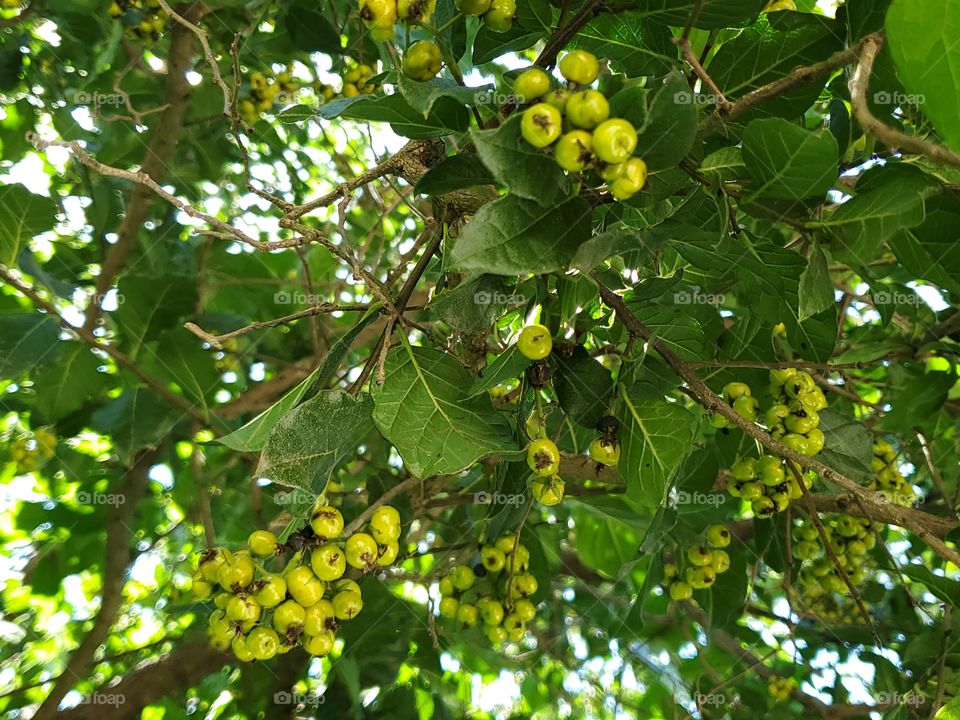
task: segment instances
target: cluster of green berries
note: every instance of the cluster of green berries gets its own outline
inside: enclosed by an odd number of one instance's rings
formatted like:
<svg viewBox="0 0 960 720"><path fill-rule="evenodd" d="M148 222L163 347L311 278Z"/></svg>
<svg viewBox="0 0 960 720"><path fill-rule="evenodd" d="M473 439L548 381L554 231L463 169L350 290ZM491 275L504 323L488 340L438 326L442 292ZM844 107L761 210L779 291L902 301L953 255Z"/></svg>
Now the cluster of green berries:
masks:
<svg viewBox="0 0 960 720"><path fill-rule="evenodd" d="M782 701L789 699L796 686L794 679L775 676L771 676L768 681L767 687L769 695L775 700Z"/></svg>
<svg viewBox="0 0 960 720"><path fill-rule="evenodd" d="M506 641L519 642L525 637L527 624L536 617L536 606L529 598L538 590L538 581L529 571L529 550L521 543L517 543L513 534L504 534L493 543L481 547L479 560L474 566L460 565L439 580L440 601L438 608L440 616L459 622L463 627L472 627L480 623L491 643L499 645Z"/></svg>
<svg viewBox="0 0 960 720"><path fill-rule="evenodd" d="M579 174L589 172L596 174L597 184L606 183L612 196L618 200L626 200L641 191L647 180L647 165L638 157L633 157L639 138L635 127L627 119L610 117L610 105L604 93L590 87L600 73L600 61L590 52L577 50L567 53L559 63L560 72L568 83L567 88L553 89L550 75L540 68L532 67L524 71L516 78L513 91L520 104L531 104L522 112L521 133L526 142L539 149L551 147L555 161L566 171Z"/></svg>
<svg viewBox="0 0 960 720"><path fill-rule="evenodd" d="M825 438L823 432L819 428L819 412L827 408L825 395L808 373L791 368L770 371L770 392L776 402L765 414L764 423L772 436L781 440L784 444L803 455L812 456L819 454L823 450Z"/></svg>
<svg viewBox="0 0 960 720"><path fill-rule="evenodd" d="M113 0L108 9L109 16L121 22L127 35L132 38L153 43L159 39L166 25L168 16L157 0Z"/></svg>
<svg viewBox="0 0 960 720"><path fill-rule="evenodd" d="M808 489L812 483L812 476L807 473L801 474L800 480L788 474L784 461L777 456L762 454L757 458L747 457L739 458L730 469L731 480L726 484L729 495L750 503L754 516L760 518L768 518L786 509L792 501L801 498L803 494L800 482Z"/></svg>
<svg viewBox="0 0 960 720"><path fill-rule="evenodd" d="M764 415L763 422L769 433L800 454L812 456L822 451L824 444L824 434L819 428L819 412L827 407L826 397L809 374L791 368L770 371L770 392L775 402ZM753 514L760 518L766 518L785 510L793 500L799 499L804 494L800 482L809 489L813 475L802 473L799 479L788 472L783 459L770 455L761 455L756 458L747 457L739 458L730 469L731 479L726 486L730 494L750 503ZM722 396L735 412L749 422L758 422L759 404L746 383L730 382L722 389ZM713 416L713 425L719 429L733 427L728 419L718 413Z"/></svg>
<svg viewBox="0 0 960 720"><path fill-rule="evenodd" d="M917 500L916 494L911 484L903 477L896 463L897 453L891 444L885 441L879 441L873 444L873 459L871 463L871 468L876 474L869 487L877 492L888 502L905 507L911 507Z"/></svg>
<svg viewBox="0 0 960 720"><path fill-rule="evenodd" d="M250 89L248 97L238 103L239 114L246 123L252 125L258 121L262 113L269 111L277 101L289 101L291 96L299 89L299 85L292 79L291 71L289 68L273 77L269 77L262 72L253 72L250 77Z"/></svg>
<svg viewBox="0 0 960 720"><path fill-rule="evenodd" d="M10 461L16 464L17 472L23 474L38 470L56 453L57 437L54 432L46 428L40 428L27 435L21 435L12 442L9 447Z"/></svg>
<svg viewBox="0 0 960 720"><path fill-rule="evenodd" d="M409 25L428 24L436 8L436 0L359 0L359 14L365 25L370 30L372 38L378 41L390 41L394 36L397 22Z"/></svg>
<svg viewBox="0 0 960 720"><path fill-rule="evenodd" d="M854 585L863 585L873 567L872 558L867 554L876 546L878 526L869 519L840 515L823 524L824 533L838 560ZM802 522L794 527L794 555L804 563L798 576L798 583L806 598L815 601L828 594L847 595L850 589L837 572L833 560L824 552L818 530L812 523Z"/></svg>
<svg viewBox="0 0 960 720"><path fill-rule="evenodd" d="M298 534L298 543L280 543L273 533L261 530L251 533L245 549L235 552L217 546L203 553L193 583L193 591L198 600L212 599L216 607L209 619L208 632L211 644L224 651L231 650L239 661L268 660L299 645L310 655L323 657L334 649L338 623L356 617L364 607L361 589L355 580L345 577L348 567L361 572L392 564L397 558L401 531L400 516L394 507L386 506L377 509L369 520L369 533L357 532L342 540L343 517L337 508L318 503L313 510L309 528ZM302 545L287 562L285 555L295 545Z"/></svg>
<svg viewBox="0 0 960 720"><path fill-rule="evenodd" d="M724 549L730 544L732 537L730 530L724 524L715 524L707 527L704 533L703 541L688 548L681 559L687 562L681 579L681 567L674 563L664 563L662 585L673 601L682 601L691 599L694 590L708 589L714 585L718 576L730 568L730 557Z"/></svg>

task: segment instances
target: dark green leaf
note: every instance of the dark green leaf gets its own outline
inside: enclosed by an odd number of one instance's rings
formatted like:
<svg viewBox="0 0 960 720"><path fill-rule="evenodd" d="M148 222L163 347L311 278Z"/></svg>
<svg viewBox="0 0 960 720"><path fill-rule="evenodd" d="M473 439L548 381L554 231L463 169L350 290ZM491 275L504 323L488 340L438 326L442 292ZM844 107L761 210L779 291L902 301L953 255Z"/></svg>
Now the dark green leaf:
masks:
<svg viewBox="0 0 960 720"><path fill-rule="evenodd" d="M57 207L51 198L34 194L22 185L13 183L0 187L0 263L11 266L15 263L21 245L36 235L52 229L56 221Z"/></svg>
<svg viewBox="0 0 960 720"><path fill-rule="evenodd" d="M571 185L566 175L553 158L525 142L520 135L521 114L516 114L499 127L491 130L471 130L471 136L476 146L479 157L497 180L515 195L547 205L556 205L571 195Z"/></svg>
<svg viewBox="0 0 960 720"><path fill-rule="evenodd" d="M496 201L483 206L468 224L450 252L450 267L466 272L502 275L517 275L549 273L563 269L570 262L578 248L591 234L591 207L581 199L575 197L553 207L544 207L533 201L522 199L513 195L508 195Z"/></svg>

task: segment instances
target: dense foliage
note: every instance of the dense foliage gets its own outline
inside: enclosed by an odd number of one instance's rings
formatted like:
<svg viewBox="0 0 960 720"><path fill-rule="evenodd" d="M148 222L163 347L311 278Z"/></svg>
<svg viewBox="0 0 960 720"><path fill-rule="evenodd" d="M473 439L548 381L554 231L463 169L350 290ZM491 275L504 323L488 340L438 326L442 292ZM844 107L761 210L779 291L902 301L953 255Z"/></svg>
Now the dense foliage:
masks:
<svg viewBox="0 0 960 720"><path fill-rule="evenodd" d="M165 0L3 0L0 10L0 397L3 518L0 524L0 712L6 718L555 718L960 718L958 515L960 382L960 0L849 0L219 0L171 5Z"/></svg>

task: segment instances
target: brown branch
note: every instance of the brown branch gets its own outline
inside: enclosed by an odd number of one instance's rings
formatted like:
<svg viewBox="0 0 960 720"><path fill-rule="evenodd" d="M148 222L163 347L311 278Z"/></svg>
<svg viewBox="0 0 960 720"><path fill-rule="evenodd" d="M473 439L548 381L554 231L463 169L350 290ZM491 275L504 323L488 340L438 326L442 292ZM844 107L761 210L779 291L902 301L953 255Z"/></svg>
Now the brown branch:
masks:
<svg viewBox="0 0 960 720"><path fill-rule="evenodd" d="M577 14L566 25L557 28L546 43L534 64L541 67L548 67L553 65L559 53L573 38L576 34L596 16L605 13L617 13L635 8L634 4L608 5L602 0L588 0Z"/></svg>
<svg viewBox="0 0 960 720"><path fill-rule="evenodd" d="M350 304L322 303L282 317L266 321L253 322L236 330L220 335L213 335L207 332L192 322L185 323L184 327L201 339L218 349L222 349L222 342L256 330L267 329L282 325L288 324L300 319L333 312L366 312L370 307L365 304Z"/></svg>
<svg viewBox="0 0 960 720"><path fill-rule="evenodd" d="M412 490L420 485L421 479L412 476L395 485L386 491L378 498L367 506L362 513L352 520L343 530L342 536L346 537L354 533L362 527L365 522L370 518L376 509L386 504L396 497Z"/></svg>
<svg viewBox="0 0 960 720"><path fill-rule="evenodd" d="M194 47L192 35L186 27L177 24L170 32L170 44L166 59L167 78L164 102L167 108L161 113L139 173L157 182L161 181L167 173L181 135L188 102L191 95L191 87L186 77ZM96 326L101 312L100 302L126 264L135 246L148 215L152 193L141 184L134 187L128 200L124 217L117 231L117 241L107 251L95 284L96 292L86 309L84 327L90 331ZM188 4L182 13L189 19L198 20L206 11L206 7L200 2Z"/></svg>
<svg viewBox="0 0 960 720"><path fill-rule="evenodd" d="M689 41L686 35L683 37L672 40L681 50L684 57L690 65L696 74L713 95L713 97L719 107L719 111L729 115L733 108L733 103L727 98L709 74L703 67L697 57L693 52Z"/></svg>
<svg viewBox="0 0 960 720"><path fill-rule="evenodd" d="M356 189L388 175L398 174L409 161L421 155L430 143L423 141L411 140L393 155L376 166L353 178L336 186L333 190L318 198L290 208L284 213L284 218L288 220L295 220L316 209L331 206Z"/></svg>
<svg viewBox="0 0 960 720"><path fill-rule="evenodd" d="M622 299L602 283L597 277L593 276L601 297L605 303L615 311L630 333L647 341L686 384L690 395L708 411L722 415L732 424L767 448L774 454L799 466L812 471L843 489L866 507L890 517L890 522L909 530L916 535L941 557L955 564L960 564L960 554L938 537L909 510L883 501L872 491L813 457L804 456L771 436L757 425L745 419L733 410L731 406L709 388L699 376L661 341L631 312Z"/></svg>
<svg viewBox="0 0 960 720"><path fill-rule="evenodd" d="M195 686L206 676L221 669L225 665L233 665L236 661L216 650L207 641L195 641L179 646L166 656L144 664L115 683L97 688L96 693L113 696L118 702L114 704L85 703L57 714L58 720L123 720L139 716L142 709L157 701L187 688Z"/></svg>
<svg viewBox="0 0 960 720"><path fill-rule="evenodd" d="M101 570L102 582L100 606L91 628L80 644L72 653L64 671L34 715L34 720L50 720L56 713L60 703L76 682L84 680L95 663L94 656L98 648L107 638L122 605L126 571L131 559L130 545L135 519L136 506L145 493L149 483L148 472L158 456L156 450L139 453L133 465L126 473L116 494L120 501L112 507L107 519L105 558Z"/></svg>
<svg viewBox="0 0 960 720"><path fill-rule="evenodd" d="M928 142L916 136L904 133L886 124L871 113L867 100L867 93L874 64L883 44L883 38L880 34L867 36L861 43L859 51L859 63L849 83L853 113L865 132L872 134L888 146L928 157L935 162L960 168L960 156L944 146Z"/></svg>
<svg viewBox="0 0 960 720"><path fill-rule="evenodd" d="M155 194L177 209L191 217L203 221L218 230L200 233L215 237L238 241L264 251L269 251L300 246L310 241L306 238L298 237L276 242L260 242L232 225L200 211L167 191L147 173L142 171L134 172L107 165L97 160L83 149L77 141L46 141L30 131L26 137L39 151L51 147L60 147L70 150L79 162L104 176L120 178L134 183L148 195ZM103 270L97 280L97 291L102 293L112 284L112 280L101 289L105 275ZM119 239L111 250L104 264L105 271L110 258L121 244ZM125 264L130 248L125 251L123 260ZM148 207L144 205L142 212L145 218ZM123 266L117 265L114 278ZM124 218L124 222L130 217L131 209ZM135 237L130 242L132 247Z"/></svg>
<svg viewBox="0 0 960 720"><path fill-rule="evenodd" d="M800 86L808 84L845 66L857 61L859 54L859 48L864 46L870 39L880 37L877 35L868 35L855 47L838 51L824 61L808 66L798 67L783 77L746 94L733 103L729 110L725 112L720 108L702 121L698 131L700 136L711 133L724 123L734 120L765 101Z"/></svg>

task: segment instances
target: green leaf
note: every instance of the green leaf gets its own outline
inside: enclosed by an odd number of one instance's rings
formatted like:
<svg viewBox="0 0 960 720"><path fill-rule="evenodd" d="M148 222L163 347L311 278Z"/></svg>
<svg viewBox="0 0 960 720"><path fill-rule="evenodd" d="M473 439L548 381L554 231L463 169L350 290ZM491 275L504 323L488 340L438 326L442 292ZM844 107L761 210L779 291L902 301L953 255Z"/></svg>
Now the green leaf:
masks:
<svg viewBox="0 0 960 720"><path fill-rule="evenodd" d="M0 188L0 263L10 266L14 265L21 246L35 236L53 228L56 221L57 207L51 198L34 194L21 184L9 184Z"/></svg>
<svg viewBox="0 0 960 720"><path fill-rule="evenodd" d="M536 201L544 205L552 205L560 203L571 194L571 184L567 176L552 157L536 149L522 139L520 129L522 115L517 113L502 125L492 130L473 129L470 134L477 148L477 154L496 179L514 194L522 198Z"/></svg>
<svg viewBox="0 0 960 720"><path fill-rule="evenodd" d="M544 207L533 201L525 200L514 195L507 195L494 202L484 205L466 226L450 253L450 266L463 272L505 275L545 274L565 268L581 244L590 237L592 208L577 196L553 207Z"/></svg>
<svg viewBox="0 0 960 720"><path fill-rule="evenodd" d="M607 413L614 387L610 371L594 359L589 356L582 346L577 346L572 357L568 358L556 353L552 358L556 371L554 385L560 405L566 414L570 415L577 423L586 427L594 427L600 419Z"/></svg>
<svg viewBox="0 0 960 720"><path fill-rule="evenodd" d="M907 563L900 565L900 572L911 579L923 584L930 592L941 600L955 607L960 603L960 585L954 580L935 574L925 566Z"/></svg>
<svg viewBox="0 0 960 720"><path fill-rule="evenodd" d="M614 71L633 77L667 74L677 61L677 50L667 26L644 19L641 13L633 12L614 14L600 14L576 34L571 46L588 50L606 59Z"/></svg>
<svg viewBox="0 0 960 720"><path fill-rule="evenodd" d="M481 160L475 155L462 153L447 158L428 170L417 183L414 189L416 193L433 196L440 195L473 186L494 184L495 180Z"/></svg>
<svg viewBox="0 0 960 720"><path fill-rule="evenodd" d="M287 7L283 19L288 34L294 46L303 51L308 52L318 51L330 55L338 55L343 53L340 32L332 25L323 11L313 3L306 0L298 0Z"/></svg>
<svg viewBox="0 0 960 720"><path fill-rule="evenodd" d="M78 409L88 400L100 394L106 384L108 376L97 369L103 362L94 355L86 344L77 342L60 342L52 358L44 361L32 376L35 393L33 404L48 420L56 420Z"/></svg>
<svg viewBox="0 0 960 720"><path fill-rule="evenodd" d="M425 82L421 82L410 79L401 73L398 84L399 90L410 107L427 117L435 103L442 98L450 98L456 102L467 105L475 105L491 94L492 90L491 86L469 87L464 87L447 78L434 78Z"/></svg>
<svg viewBox="0 0 960 720"><path fill-rule="evenodd" d="M638 127L638 142L635 154L643 159L649 169L654 170L675 166L683 159L693 146L696 136L698 121L696 107L689 101L690 87L680 75L671 75L652 98L643 125Z"/></svg>
<svg viewBox="0 0 960 720"><path fill-rule="evenodd" d="M954 0L926 0L919 4L911 0L893 0L888 11L885 25L888 43L900 77L909 93L919 96L918 105L931 120L945 143L960 152L960 88L957 83L960 76L960 47L957 42L960 32L960 5Z"/></svg>
<svg viewBox="0 0 960 720"><path fill-rule="evenodd" d="M820 428L825 434L825 446L821 455L822 461L850 477L862 482L868 482L876 473L871 469L873 440L870 432L861 422L830 409L826 409L820 413Z"/></svg>
<svg viewBox="0 0 960 720"><path fill-rule="evenodd" d="M371 421L372 403L370 397L364 394L356 397L340 389L322 391L284 415L271 431L260 459L256 474L284 486L303 489L314 494L322 493L327 483L344 463L355 456L356 448L373 428Z"/></svg>
<svg viewBox="0 0 960 720"><path fill-rule="evenodd" d="M838 147L835 139L826 131L815 133L782 119L772 118L751 122L744 131L742 148L744 161L757 186L751 190L750 199L765 196L790 200L823 196L832 186L836 180L838 172Z"/></svg>
<svg viewBox="0 0 960 720"><path fill-rule="evenodd" d="M323 105L318 108L318 116L329 119L340 117L347 119L387 122L396 134L413 139L426 139L448 134L464 132L469 126L469 113L462 103L447 97L441 97L434 102L431 111L425 116L419 111L410 106L401 94L396 93L392 95L374 96L367 95L341 99Z"/></svg>
<svg viewBox="0 0 960 720"><path fill-rule="evenodd" d="M622 423L620 434L621 454L618 469L627 486L627 496L648 508L657 508L665 503L670 483L686 456L691 451L696 419L691 413L681 406L661 400L638 400L631 397L621 385L623 408L620 414Z"/></svg>
<svg viewBox="0 0 960 720"><path fill-rule="evenodd" d="M114 451L122 463L128 467L133 465L137 453L142 449L155 448L166 438L182 413L173 409L167 401L151 390L143 388L131 388L93 414L91 418L91 426L100 433L111 436Z"/></svg>
<svg viewBox="0 0 960 720"><path fill-rule="evenodd" d="M799 318L801 322L816 315L821 312L834 306L834 289L830 278L827 258L818 243L814 242L810 249L807 265L800 277L799 292Z"/></svg>
<svg viewBox="0 0 960 720"><path fill-rule="evenodd" d="M654 248L654 244L648 232L621 225L618 226L594 235L588 240L579 246L570 266L586 273L601 265L605 260L616 255L631 254L631 260L641 265Z"/></svg>
<svg viewBox="0 0 960 720"><path fill-rule="evenodd" d="M144 342L153 338L162 331L179 324L180 320L194 312L196 305L196 283L193 277L174 275L163 275L157 276L137 273L123 275L118 283L118 309L111 315L122 335L131 348L129 354L135 357Z"/></svg>
<svg viewBox="0 0 960 720"><path fill-rule="evenodd" d="M480 377L472 384L467 392L469 398L485 392L496 386L513 379L519 378L530 365L532 361L522 355L515 344L509 347L484 369Z"/></svg>
<svg viewBox="0 0 960 720"><path fill-rule="evenodd" d="M836 21L807 13L780 12L761 15L754 25L722 45L708 65L707 70L727 99L735 100L752 91L787 74L798 66L810 65L823 60L842 48L845 32ZM764 113L790 118L800 114L816 100L825 81L808 84L766 100L761 107Z"/></svg>
<svg viewBox="0 0 960 720"><path fill-rule="evenodd" d="M462 332L475 332L489 329L493 323L509 309L514 309L527 303L529 299L514 287L507 286L502 279L493 275L483 275L477 278L437 294L430 302L428 307L441 321Z"/></svg>
<svg viewBox="0 0 960 720"><path fill-rule="evenodd" d="M371 322L379 317L379 312L367 312L348 332L344 333L330 349L319 366L271 407L237 430L218 439L217 442L238 451L250 452L259 451L264 448L273 429L283 416L303 400L315 396L331 378L350 349L351 345L356 338Z"/></svg>
<svg viewBox="0 0 960 720"><path fill-rule="evenodd" d="M526 49L531 47L544 36L544 32L535 32L514 23L513 27L505 33L494 32L485 25L481 25L476 35L473 46L472 57L474 65L480 65L490 62L507 53Z"/></svg>
<svg viewBox="0 0 960 720"><path fill-rule="evenodd" d="M863 191L841 205L822 221L807 223L811 227L826 229L833 238L832 253L837 260L853 266L864 265L876 258L883 243L900 231L918 226L924 221L926 199L938 192L926 176L909 168L888 167L878 169L875 180L864 187Z"/></svg>
<svg viewBox="0 0 960 720"><path fill-rule="evenodd" d="M576 531L576 553L583 563L611 578L616 578L625 564L640 558L638 550L642 536L649 523L649 516L644 516L641 508L633 506L624 499L612 496L580 497L568 500Z"/></svg>
<svg viewBox="0 0 960 720"><path fill-rule="evenodd" d="M766 4L767 0L706 0L700 4L700 10L693 27L708 29L713 29L739 26L743 21L755 17ZM671 25L684 26L697 7L697 0L641 0L637 3L642 14L654 17L659 21Z"/></svg>
<svg viewBox="0 0 960 720"><path fill-rule="evenodd" d="M0 377L14 379L37 366L55 349L58 343L60 330L57 321L48 315L36 313L24 313L22 314L0 315Z"/></svg>
<svg viewBox="0 0 960 720"><path fill-rule="evenodd" d="M960 720L960 698L954 697L939 709L934 717L934 720Z"/></svg>
<svg viewBox="0 0 960 720"><path fill-rule="evenodd" d="M747 170L742 151L739 147L726 147L716 151L707 156L700 165L699 172L708 177L721 181L726 181L745 176Z"/></svg>
<svg viewBox="0 0 960 720"><path fill-rule="evenodd" d="M187 330L180 328L176 328L162 335L157 347L156 354L158 369L157 374L179 386L184 395L200 405L206 412L209 408L208 402L212 393L221 382L221 375L215 365L211 353L203 348L199 339Z"/></svg>
<svg viewBox="0 0 960 720"><path fill-rule="evenodd" d="M513 452L516 448L505 419L493 410L489 399L484 396L466 397L466 389L472 385L473 377L452 356L431 348L415 348L405 343L389 353L385 369L386 379L382 385L374 385L372 393L375 404L373 418L381 434L394 445L411 473L420 478L459 472L469 467L479 459L491 454Z"/></svg>
<svg viewBox="0 0 960 720"><path fill-rule="evenodd" d="M915 227L899 231L890 238L889 244L899 260L915 277L924 279L954 293L960 293L960 201L954 195L945 193L930 198L925 207L926 214L922 223Z"/></svg>

